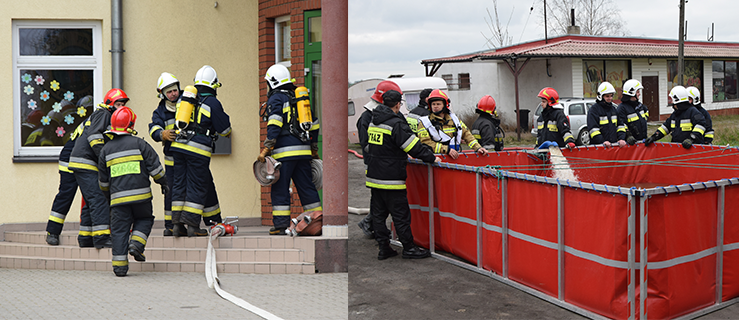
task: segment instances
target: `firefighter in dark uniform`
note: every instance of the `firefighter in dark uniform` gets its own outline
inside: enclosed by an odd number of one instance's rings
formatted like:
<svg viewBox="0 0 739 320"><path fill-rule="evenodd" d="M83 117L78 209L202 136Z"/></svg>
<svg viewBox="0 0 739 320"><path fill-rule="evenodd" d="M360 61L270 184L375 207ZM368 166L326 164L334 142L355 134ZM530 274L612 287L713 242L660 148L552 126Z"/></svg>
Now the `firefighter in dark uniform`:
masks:
<svg viewBox="0 0 739 320"><path fill-rule="evenodd" d="M175 121L176 104L180 97L181 93L179 80L175 76L170 73L164 72L160 76L157 82L157 91L161 100L152 115L152 120L149 126L149 134L154 141L161 142L163 146L164 161L167 183L173 184L174 175L173 164L173 156L170 150L171 143L175 140L176 133L174 129ZM173 227L172 218L172 204L171 191L164 196L164 210L165 214L164 221L165 225L164 236L172 236ZM187 236L186 230L180 230L182 233L178 236Z"/></svg>
<svg viewBox="0 0 739 320"><path fill-rule="evenodd" d="M421 248L415 245L410 225L411 218L405 182L407 176L406 167L408 154L427 163L440 162L440 158L435 156L429 147L420 142L408 125L406 120L399 111L401 104L401 94L393 89L383 94L383 104L377 106L373 112L372 122L368 130L369 139L368 150L372 156L368 167L366 186L371 188L371 202L370 209L372 213L375 238L379 245L378 259L382 260L398 255L389 245L390 233L385 223L389 213L392 217L393 223L399 239L403 246L402 257L410 259L417 259L429 257L430 253L427 249Z"/></svg>
<svg viewBox="0 0 739 320"><path fill-rule="evenodd" d="M112 262L113 270L116 276L126 276L128 269L128 254L132 255L136 261L145 262L145 246L153 224L152 199L149 176L162 186L162 192L166 193L168 187L164 170L154 149L144 140L133 136L137 132L133 129L136 119L135 113L129 107L120 107L111 115L111 129L105 133L112 138L101 150L98 166L99 182L100 188L110 200L112 251Z"/></svg>
<svg viewBox="0 0 739 320"><path fill-rule="evenodd" d="M85 122L83 132L78 136L70 158L69 169L73 171L87 207L82 210L80 220L80 229L78 240L80 247L93 247L98 248L111 247L109 204L98 184L98 169L97 165L100 152L105 142L104 133L110 124L111 114L118 108L124 106L129 99L123 90L115 88L108 91L104 98L104 104L99 104Z"/></svg>
<svg viewBox="0 0 739 320"><path fill-rule="evenodd" d="M490 95L486 95L479 100L475 112L479 114L479 116L470 128L472 134L485 149L499 151L503 150L504 144L504 133L500 127L500 120L497 113L495 100Z"/></svg>
<svg viewBox="0 0 739 320"><path fill-rule="evenodd" d="M626 125L626 141L629 145L633 145L638 141L643 141L648 135L648 129L647 125L649 114L648 108L642 104L639 100L641 96L641 91L644 88L638 80L630 79L623 84L622 102L617 109L617 114L620 122Z"/></svg>
<svg viewBox="0 0 739 320"><path fill-rule="evenodd" d="M706 127L703 139L703 144L712 144L714 137L714 131L712 125L712 120L710 115L706 109L702 107L702 103L700 97L700 91L695 87L692 86L685 89L688 91L689 100L698 111L702 114L704 118L706 123Z"/></svg>
<svg viewBox="0 0 739 320"><path fill-rule="evenodd" d="M419 101L418 105L414 109L410 111L406 119L412 131L415 133L418 131L418 124L421 117L428 116L430 113L428 104L426 100L430 94L434 89L428 88L421 91L419 95ZM402 94L402 91L398 90L398 91Z"/></svg>
<svg viewBox="0 0 739 320"><path fill-rule="evenodd" d="M64 222L74 200L78 186L74 174L69 168L69 160L77 137L82 133L84 126L84 121L70 134L69 138L60 152L58 165L60 177L60 182L58 192L54 199L46 229L47 233L46 242L50 245L59 245L59 236L62 231ZM92 96L86 96L78 101L77 106L90 110L93 104L93 100Z"/></svg>
<svg viewBox="0 0 739 320"><path fill-rule="evenodd" d="M587 117L587 126L590 136L590 144L595 145L602 144L606 147L611 147L612 144L616 144L620 147L626 146L626 127L620 120L618 116L615 104L612 102L615 89L609 82L604 82L599 85L597 95L597 102L589 109Z"/></svg>
<svg viewBox="0 0 739 320"><path fill-rule="evenodd" d="M365 110L358 120L356 126L358 131L359 141L362 150L363 158L363 162L365 166L365 175L366 173L370 158L367 147L368 143L368 136L367 131L372 119L372 112L374 108L382 103L382 95L389 90L393 90L403 93L399 86L394 81L385 80L378 84L374 93L368 103L364 105ZM374 238L374 232L372 226L372 213L371 211L357 224L367 237ZM406 118L413 131L416 125L417 127L417 121L411 126L411 118Z"/></svg>
<svg viewBox="0 0 739 320"><path fill-rule="evenodd" d="M666 121L659 127L655 133L645 140L645 145L647 146L669 134L672 134L672 142L681 143L685 149L690 149L693 144L704 144L703 138L706 130L706 124L705 119L701 113L689 102L689 94L686 88L682 86L676 86L671 90L669 95L673 102L674 111Z"/></svg>
<svg viewBox="0 0 739 320"><path fill-rule="evenodd" d="M189 99L195 107L190 117L190 123L177 137L170 147L174 159L174 183L172 189L172 211L173 233L176 236L183 233L186 224L188 237L207 235L207 230L199 228L201 216L207 226L222 222L220 209L211 172L209 168L212 154L217 136L229 136L231 132L230 120L216 96L216 89L220 87L216 72L211 66L206 65L197 70L194 80L198 95L194 98L186 98L183 93L182 99ZM193 214L183 214L185 212Z"/></svg>
<svg viewBox="0 0 739 320"><path fill-rule="evenodd" d="M560 147L564 147L571 149L575 147L575 139L571 132L569 120L564 113L562 105L558 103L559 95L553 88L544 87L537 96L541 98L543 110L537 121L537 148L546 142L554 142Z"/></svg>
<svg viewBox="0 0 739 320"><path fill-rule="evenodd" d="M322 210L320 199L312 179L311 158L318 158L317 138L320 125L314 116L310 129L305 132L298 124L298 110L291 102L296 88L291 79L289 70L283 65L275 64L268 69L264 78L267 82L269 88L267 106L269 114L266 139L264 143L264 147L257 160L263 162L265 157L270 153L274 159L282 163L279 169L281 178L271 186L271 194L273 225L269 232L272 235L284 235L286 230L290 225L290 211L291 197L289 189L291 180L295 183L304 212Z"/></svg>

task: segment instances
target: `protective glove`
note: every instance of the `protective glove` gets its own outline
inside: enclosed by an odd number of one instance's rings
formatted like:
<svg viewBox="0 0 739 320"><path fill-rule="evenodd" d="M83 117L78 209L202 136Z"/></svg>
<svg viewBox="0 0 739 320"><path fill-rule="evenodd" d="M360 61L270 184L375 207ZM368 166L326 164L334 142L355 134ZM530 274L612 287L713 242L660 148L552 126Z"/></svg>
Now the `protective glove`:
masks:
<svg viewBox="0 0 739 320"><path fill-rule="evenodd" d="M318 153L318 150L313 150L311 151L312 157L312 159L320 159L320 157Z"/></svg>
<svg viewBox="0 0 739 320"><path fill-rule="evenodd" d="M629 136L626 140L627 143L632 146L636 144L637 140L633 136Z"/></svg>
<svg viewBox="0 0 739 320"><path fill-rule="evenodd" d="M161 139L164 141L174 141L175 139L176 134L175 134L174 130L162 130L161 135Z"/></svg>
<svg viewBox="0 0 739 320"><path fill-rule="evenodd" d="M651 136L644 140L645 147L646 146L648 146L655 142L657 139L653 136Z"/></svg>
<svg viewBox="0 0 739 320"><path fill-rule="evenodd" d="M165 195L169 194L171 190L168 184L165 182L160 185L161 189L163 195Z"/></svg>
<svg viewBox="0 0 739 320"><path fill-rule="evenodd" d="M272 148L263 148L260 154L257 159L258 161L263 163L266 161L265 158L267 156L271 154Z"/></svg>
<svg viewBox="0 0 739 320"><path fill-rule="evenodd" d="M565 147L570 150L574 149L576 147L575 143L571 142L568 143L567 142Z"/></svg>
<svg viewBox="0 0 739 320"><path fill-rule="evenodd" d="M685 139L682 143L683 148L688 149L690 149L692 146L693 140L689 138L687 139Z"/></svg>
<svg viewBox="0 0 739 320"><path fill-rule="evenodd" d="M545 141L537 148L540 149L547 149L551 146L559 147L557 143L553 141Z"/></svg>

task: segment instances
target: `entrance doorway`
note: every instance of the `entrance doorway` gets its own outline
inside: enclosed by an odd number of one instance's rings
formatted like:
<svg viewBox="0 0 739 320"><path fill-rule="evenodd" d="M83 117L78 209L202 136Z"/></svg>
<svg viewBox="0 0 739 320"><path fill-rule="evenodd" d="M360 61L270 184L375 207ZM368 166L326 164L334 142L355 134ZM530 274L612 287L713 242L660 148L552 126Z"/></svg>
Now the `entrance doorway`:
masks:
<svg viewBox="0 0 739 320"><path fill-rule="evenodd" d="M649 121L659 121L660 117L659 112L660 107L659 104L659 80L658 76L642 76L642 83L644 87L642 94L642 103L648 107L649 113Z"/></svg>

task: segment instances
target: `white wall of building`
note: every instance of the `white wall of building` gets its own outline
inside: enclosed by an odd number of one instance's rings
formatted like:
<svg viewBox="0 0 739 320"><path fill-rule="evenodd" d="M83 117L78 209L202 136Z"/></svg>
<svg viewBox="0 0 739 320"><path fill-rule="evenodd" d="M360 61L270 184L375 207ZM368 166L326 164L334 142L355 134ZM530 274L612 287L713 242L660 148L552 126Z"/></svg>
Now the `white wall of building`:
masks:
<svg viewBox="0 0 739 320"><path fill-rule="evenodd" d="M439 78L443 75L451 74L453 78L453 83L458 85L460 73L469 73L470 81L470 90L459 90L457 85L450 86L450 89L446 91L451 101L452 111L462 117L473 115L477 103L482 96L487 95L491 95L495 99L498 106L502 105L498 100L499 93L498 86L498 65L489 61L474 61L476 62L454 63L449 63L443 64L434 76Z"/></svg>

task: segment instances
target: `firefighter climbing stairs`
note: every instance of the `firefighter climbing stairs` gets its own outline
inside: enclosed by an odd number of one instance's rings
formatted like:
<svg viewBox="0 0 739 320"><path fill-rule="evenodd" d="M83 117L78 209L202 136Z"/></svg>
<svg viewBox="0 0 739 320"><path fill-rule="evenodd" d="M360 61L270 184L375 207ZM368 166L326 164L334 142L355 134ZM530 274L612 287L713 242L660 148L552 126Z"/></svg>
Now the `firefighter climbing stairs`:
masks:
<svg viewBox="0 0 739 320"><path fill-rule="evenodd" d="M311 237L268 236L265 227L241 227L236 235L217 238L213 243L216 253L217 273L296 274L315 274L315 240ZM77 233L73 230L68 230L65 225L65 229L60 236L60 246L51 246L45 243L46 232L42 231L4 231L4 241L0 241L0 268L66 270L112 271L111 256L111 249L80 248L77 243ZM153 229L146 246L146 262L137 262L129 256L129 273L142 272L204 272L209 237L161 237L162 229Z"/></svg>

